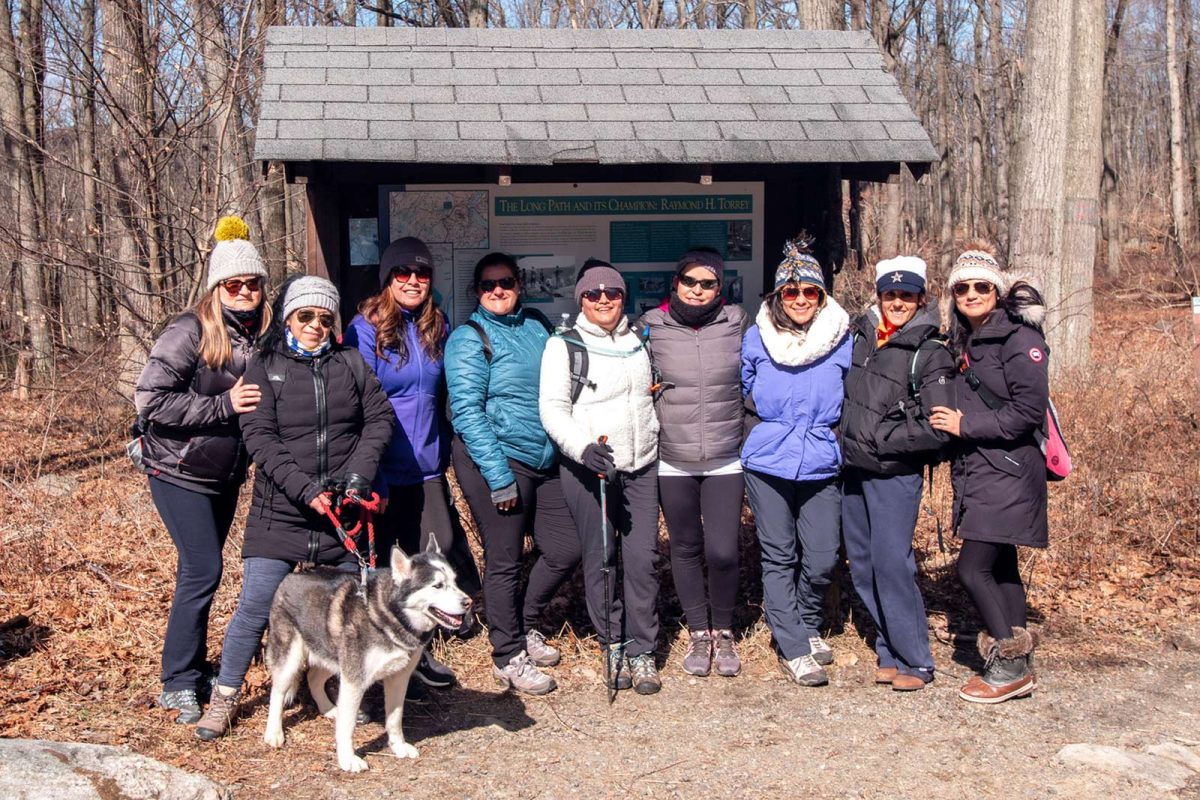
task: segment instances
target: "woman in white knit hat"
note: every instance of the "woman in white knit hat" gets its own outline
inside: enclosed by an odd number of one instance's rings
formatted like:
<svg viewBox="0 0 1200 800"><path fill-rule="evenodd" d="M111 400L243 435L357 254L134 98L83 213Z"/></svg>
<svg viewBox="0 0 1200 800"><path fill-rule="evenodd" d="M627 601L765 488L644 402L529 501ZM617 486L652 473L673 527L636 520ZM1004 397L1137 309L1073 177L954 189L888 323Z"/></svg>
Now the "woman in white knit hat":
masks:
<svg viewBox="0 0 1200 800"><path fill-rule="evenodd" d="M162 651L160 707L178 712L176 722L192 724L202 716L197 694L209 687L206 645L209 609L223 572L222 552L246 473L247 459L237 418L255 408L260 396L259 388L242 378L254 343L271 322L270 312L263 303L267 270L247 235L247 225L237 217L224 217L215 228L216 245L209 258L206 291L196 306L173 319L155 342L134 390L140 436L130 448L137 466L148 475L152 498L177 551L176 584Z"/></svg>
<svg viewBox="0 0 1200 800"><path fill-rule="evenodd" d="M224 639L220 669L210 705L195 730L202 740L212 740L226 733L237 714L244 677L266 627L271 601L280 583L299 564L321 564L357 570L357 560L341 543L326 515L334 487L354 490L367 497L381 456L391 438L395 418L381 386L356 349L338 344L333 335L339 301L337 289L325 278L308 275L291 277L281 287L273 308L274 321L247 369L247 379L263 387L260 403L241 421L247 448L256 465L253 499L247 520L242 551L244 574L238 605Z"/></svg>

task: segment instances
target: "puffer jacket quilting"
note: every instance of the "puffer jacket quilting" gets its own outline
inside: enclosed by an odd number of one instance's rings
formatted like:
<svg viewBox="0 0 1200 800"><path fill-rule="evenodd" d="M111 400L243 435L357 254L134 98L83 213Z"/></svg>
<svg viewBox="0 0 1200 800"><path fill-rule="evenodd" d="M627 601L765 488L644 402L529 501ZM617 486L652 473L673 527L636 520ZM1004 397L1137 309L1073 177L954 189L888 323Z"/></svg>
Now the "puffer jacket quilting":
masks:
<svg viewBox="0 0 1200 800"><path fill-rule="evenodd" d="M742 445L744 408L740 380L740 356L743 336L750 322L740 306L725 305L710 324L695 329L677 321L662 307L645 312L637 327L649 326L648 344L654 364L664 388L655 404L660 426L659 458L672 465L678 466L720 459L737 459Z"/></svg>
<svg viewBox="0 0 1200 800"><path fill-rule="evenodd" d="M745 338L742 351L742 392L762 420L752 428L742 449L742 464L748 469L791 480L820 480L835 477L841 469L841 454L834 430L841 416L845 375L850 365L851 343L848 334L848 315L830 296L802 340L790 333L777 331L771 322L765 303Z"/></svg>
<svg viewBox="0 0 1200 800"><path fill-rule="evenodd" d="M492 492L508 486L515 480L508 463L509 458L538 470L544 470L556 463L557 451L542 425L538 405L541 359L549 333L544 324L520 307L511 315L498 316L478 306L469 318L485 329L493 355L489 364L477 331L467 325L460 326L450 335L446 348L446 374L453 426Z"/></svg>
<svg viewBox="0 0 1200 800"><path fill-rule="evenodd" d="M588 382L576 402L571 401L571 376L567 346L561 337L554 336L547 341L541 364L539 410L544 429L566 457L578 462L587 446L603 435L608 437L616 468L624 472L637 472L657 458L659 427L653 404L651 362L642 341L632 330L626 317L622 317L615 331L611 335L578 314L574 325L589 353Z"/></svg>

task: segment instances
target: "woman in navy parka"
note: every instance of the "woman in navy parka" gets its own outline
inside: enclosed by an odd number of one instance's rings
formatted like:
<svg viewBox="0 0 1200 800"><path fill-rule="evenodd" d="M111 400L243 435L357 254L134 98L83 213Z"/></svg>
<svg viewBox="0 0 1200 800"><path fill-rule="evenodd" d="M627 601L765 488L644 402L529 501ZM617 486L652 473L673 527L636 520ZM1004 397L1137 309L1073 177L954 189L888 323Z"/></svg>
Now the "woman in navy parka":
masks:
<svg viewBox="0 0 1200 800"><path fill-rule="evenodd" d="M829 681L822 666L832 662L832 651L819 635L822 601L836 564L839 548L840 491L836 482L842 461L834 429L840 418L843 399L843 382L851 360L848 314L826 292L820 264L798 242L789 242L775 277L775 290L765 298L754 325L747 331L742 350L742 381L748 412L761 419L750 432L741 452L748 498L756 519L762 562L764 612L781 656L782 670L798 684L815 687Z"/></svg>

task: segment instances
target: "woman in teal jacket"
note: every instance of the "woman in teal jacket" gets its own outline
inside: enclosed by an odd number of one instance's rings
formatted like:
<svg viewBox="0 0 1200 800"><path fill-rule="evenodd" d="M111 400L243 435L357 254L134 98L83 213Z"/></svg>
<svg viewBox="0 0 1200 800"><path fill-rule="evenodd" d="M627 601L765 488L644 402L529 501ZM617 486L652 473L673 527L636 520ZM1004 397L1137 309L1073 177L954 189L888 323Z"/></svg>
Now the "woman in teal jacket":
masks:
<svg viewBox="0 0 1200 800"><path fill-rule="evenodd" d="M490 253L476 263L472 284L479 304L467 322L452 333L447 342L445 364L455 435L452 445L452 460L458 480L478 526L485 550L484 600L493 654L493 677L502 684L530 694L545 694L556 688L555 680L538 668L558 664L560 654L537 629L541 612L580 561L580 544L560 486L556 449L541 424L538 408L541 356L551 328L543 315L520 306L520 273L516 262L504 253ZM521 586L524 535L531 527L538 553L526 587Z"/></svg>

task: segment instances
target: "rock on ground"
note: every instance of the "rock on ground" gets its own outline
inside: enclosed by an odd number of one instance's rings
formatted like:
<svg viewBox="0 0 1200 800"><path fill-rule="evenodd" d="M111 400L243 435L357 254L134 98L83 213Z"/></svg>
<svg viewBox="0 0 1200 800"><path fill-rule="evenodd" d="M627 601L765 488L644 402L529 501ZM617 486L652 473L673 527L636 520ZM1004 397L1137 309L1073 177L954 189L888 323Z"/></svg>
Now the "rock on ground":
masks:
<svg viewBox="0 0 1200 800"><path fill-rule="evenodd" d="M1185 758L1174 747L1193 759L1200 760L1196 755L1186 748L1169 745L1159 745L1149 749L1163 754L1133 752L1117 747L1084 743L1068 744L1058 751L1058 758L1065 763L1087 767L1147 782L1162 790L1175 790L1184 788L1195 775L1194 771L1183 763Z"/></svg>
<svg viewBox="0 0 1200 800"><path fill-rule="evenodd" d="M169 800L228 800L230 794L226 789L204 777L191 774L153 759L116 747L47 741L45 740L0 740L0 797L12 800Z"/></svg>

